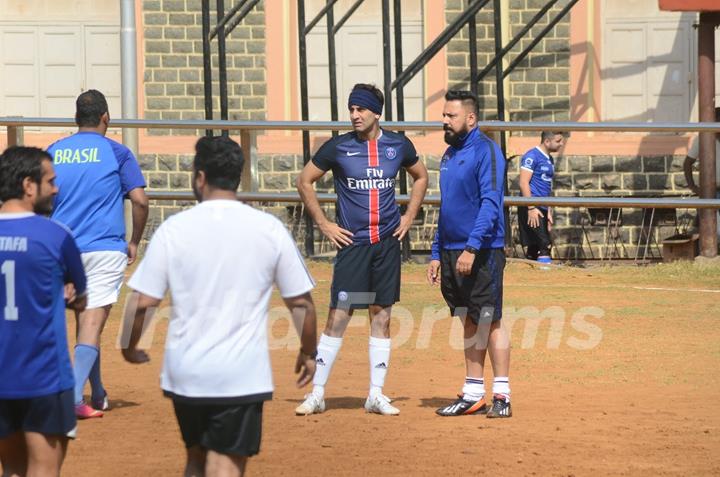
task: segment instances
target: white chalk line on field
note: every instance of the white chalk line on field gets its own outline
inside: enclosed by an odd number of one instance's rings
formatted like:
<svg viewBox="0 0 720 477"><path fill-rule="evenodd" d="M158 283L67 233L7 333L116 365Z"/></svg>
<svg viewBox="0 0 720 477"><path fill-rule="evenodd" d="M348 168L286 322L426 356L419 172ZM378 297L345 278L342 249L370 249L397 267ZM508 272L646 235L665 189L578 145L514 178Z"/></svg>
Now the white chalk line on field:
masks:
<svg viewBox="0 0 720 477"><path fill-rule="evenodd" d="M720 293L720 289L704 289L690 288L692 289L680 288L654 287L633 286L629 288L638 290L657 291L689 292L706 293ZM569 284L565 285L542 284L541 288L588 288L588 285L573 285ZM624 289L628 288L627 286L619 285L593 285L592 288L615 289ZM504 287L537 288L537 284L516 284L505 283ZM402 284L413 285L428 285L427 282L419 281L403 281ZM319 279L315 282L328 282L331 280Z"/></svg>
<svg viewBox="0 0 720 477"><path fill-rule="evenodd" d="M692 289L674 288L652 287L643 287L635 286L631 288L642 290L661 291L679 291L688 292L711 293L720 293L720 290L710 289Z"/></svg>

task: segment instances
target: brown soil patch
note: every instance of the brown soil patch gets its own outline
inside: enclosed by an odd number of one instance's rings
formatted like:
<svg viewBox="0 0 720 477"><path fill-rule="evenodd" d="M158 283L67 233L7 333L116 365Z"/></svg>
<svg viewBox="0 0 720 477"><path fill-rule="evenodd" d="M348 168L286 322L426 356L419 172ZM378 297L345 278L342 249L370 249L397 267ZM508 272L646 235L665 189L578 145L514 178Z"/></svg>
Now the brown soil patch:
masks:
<svg viewBox="0 0 720 477"><path fill-rule="evenodd" d="M307 390L296 390L292 370L296 347L273 350L276 391L274 400L266 405L262 451L248 466L249 475L452 475L475 473L522 475L653 475L720 474L720 292L720 270L687 265L580 269L568 268L540 271L519 263L508 265L505 282L506 320L511 327L513 348L511 374L514 418L491 421L480 416L440 418L433 411L459 391L465 376L461 350L451 348L451 319L445 316L440 293L424 284L424 267L413 265L404 267L402 304L412 316L409 339L393 352L386 390L401 410L400 417L367 416L362 409L368 386L367 322L360 318L350 327L328 388L327 413L297 418L292 411ZM102 419L80 422L78 439L71 443L63 475L181 475L185 453L169 401L161 396L158 379L165 323L159 323L149 365L133 366L123 362L116 347L120 310L117 306L104 334L103 374L114 408ZM316 262L310 266L319 283L315 297L323 316L327 308L330 265ZM424 308L440 314L429 335L420 336ZM287 321L277 320L272 327L274 341L280 341L287 331ZM400 321L393 325L394 334L402 331ZM486 365L486 380L491 382L490 363Z"/></svg>

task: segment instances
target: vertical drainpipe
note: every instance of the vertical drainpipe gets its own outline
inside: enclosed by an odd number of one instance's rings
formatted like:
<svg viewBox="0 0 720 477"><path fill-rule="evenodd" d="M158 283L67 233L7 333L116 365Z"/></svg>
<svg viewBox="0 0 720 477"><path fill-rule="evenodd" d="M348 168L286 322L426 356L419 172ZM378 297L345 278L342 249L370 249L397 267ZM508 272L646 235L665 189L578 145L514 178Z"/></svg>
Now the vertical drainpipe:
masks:
<svg viewBox="0 0 720 477"><path fill-rule="evenodd" d="M121 28L120 32L121 54L121 95L122 115L123 119L137 119L137 52L135 14L135 0L120 0L121 8ZM138 153L138 130L134 128L125 128L122 132L122 143L130 149L136 157ZM125 216L126 238L129 238L132 231L131 207L129 201L125 201Z"/></svg>

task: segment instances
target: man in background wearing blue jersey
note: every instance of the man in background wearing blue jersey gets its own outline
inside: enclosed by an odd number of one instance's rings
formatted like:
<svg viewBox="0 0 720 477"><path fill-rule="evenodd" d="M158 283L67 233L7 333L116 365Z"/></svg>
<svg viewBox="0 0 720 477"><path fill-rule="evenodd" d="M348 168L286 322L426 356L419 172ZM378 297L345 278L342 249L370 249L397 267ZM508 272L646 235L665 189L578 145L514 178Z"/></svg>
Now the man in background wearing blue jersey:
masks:
<svg viewBox="0 0 720 477"><path fill-rule="evenodd" d="M86 310L77 316L77 342L74 359L76 415L80 418L100 417L109 406L106 392L102 384L100 370L100 336L112 305L117 301L127 265L134 262L148 215L148 201L144 191L145 182L136 159L128 148L106 137L109 121L108 105L103 94L95 90L88 90L77 97L75 121L79 128L77 133L53 144L47 151L52 155L59 189L51 218L71 228L80 250L88 280L88 301ZM123 198L129 198L132 204L132 234L129 244L126 239ZM83 390L88 377L91 385L91 405L84 403Z"/></svg>
<svg viewBox="0 0 720 477"><path fill-rule="evenodd" d="M565 135L561 132L542 131L541 136L541 143L526 153L522 158L520 167L519 186L523 197L550 197L552 190L552 184L554 173L554 160L551 154L559 151L563 147ZM550 231L553 223L552 212L551 208L547 206L522 206L517 208L521 242L525 250L526 258L543 263L551 263L550 251L551 247Z"/></svg>
<svg viewBox="0 0 720 477"><path fill-rule="evenodd" d="M71 234L66 228L38 214L47 215L52 211L53 198L58 191L50 155L40 149L27 147L11 147L0 156L0 259L0 434L0 474L5 475L59 475L67 447L68 437L73 437L76 425L73 397L73 375L68 351L65 316L64 283L73 283L76 294L69 306L80 312L85 308L86 280L80 254Z"/></svg>
<svg viewBox="0 0 720 477"><path fill-rule="evenodd" d="M384 102L383 93L372 85L356 84L349 96L348 107L353 131L327 140L297 178L297 188L308 212L323 233L338 249L334 265L329 314L325 330L319 341L316 371L313 390L295 411L299 416L325 411L324 390L334 362L341 347L343 334L355 309L369 308L370 324L369 354L370 368L370 390L365 405L365 411L396 416L399 412L382 393L389 364L391 341L389 337L389 327L392 305L399 300L401 259L400 242L408 231L421 205L428 183L427 169L419 160L413 144L404 136L381 128L379 123ZM331 170L338 198L336 222L329 221L320 207L313 184ZM406 212L401 216L395 200L395 177L402 166L413 178L412 192Z"/></svg>
<svg viewBox="0 0 720 477"><path fill-rule="evenodd" d="M509 377L510 348L507 332L501 325L502 307L503 273L505 264L504 243L505 226L503 213L505 160L500 147L477 128L478 102L476 95L468 91L448 91L443 112L445 140L449 145L440 163L440 185L441 201L437 232L432 247L432 253L427 272L428 281L432 285L440 284L442 294L453 316L461 317L464 325L466 378L460 398L435 412L442 416L485 414L490 418L506 418L511 416ZM492 405L489 410L485 399L484 376L483 372L485 355L489 351L494 376Z"/></svg>

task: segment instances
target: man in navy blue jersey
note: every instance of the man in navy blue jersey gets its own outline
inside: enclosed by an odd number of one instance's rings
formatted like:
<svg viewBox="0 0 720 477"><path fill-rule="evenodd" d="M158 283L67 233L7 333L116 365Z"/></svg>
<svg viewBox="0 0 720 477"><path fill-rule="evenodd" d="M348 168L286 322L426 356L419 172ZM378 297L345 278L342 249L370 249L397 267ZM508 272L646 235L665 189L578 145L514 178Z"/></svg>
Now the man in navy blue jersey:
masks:
<svg viewBox="0 0 720 477"><path fill-rule="evenodd" d="M461 317L464 326L466 377L462 392L458 399L438 409L436 413L442 416L485 414L490 418L506 418L511 416L509 374L510 349L507 332L502 326L503 273L505 264L504 243L505 226L503 213L505 160L500 147L477 128L478 102L476 95L468 91L448 91L443 112L445 140L449 146L442 158L440 168L440 183L441 201L438 227L427 272L428 281L432 285L440 284L442 294L453 316ZM485 357L489 351L494 376L492 405L489 410L486 402L483 373Z"/></svg>
<svg viewBox="0 0 720 477"><path fill-rule="evenodd" d="M69 306L80 312L85 308L86 279L79 251L71 234L65 227L37 214L49 215L57 191L51 156L40 149L28 147L11 147L0 156L0 259L0 423L0 465L3 475L59 475L69 437L74 437L76 422L73 400L73 375L68 350L65 316L64 284L72 283L76 294Z"/></svg>
<svg viewBox="0 0 720 477"><path fill-rule="evenodd" d="M419 160L413 144L404 136L381 128L379 123L384 102L383 93L372 85L356 84L349 96L348 107L353 131L326 141L297 178L297 187L307 210L321 231L338 249L334 266L328 322L318 344L317 365L313 390L295 411L299 416L325 411L324 392L333 364L341 346L345 329L355 309L369 308L371 335L369 340L370 390L365 405L366 411L386 415L397 415L399 411L382 392L389 364L390 350L389 327L392 305L400 299L400 242L408 231L421 205L428 183L427 169ZM329 221L320 207L313 184L331 170L338 198L336 222ZM395 200L395 177L402 166L414 179L410 200L406 212L401 216Z"/></svg>
<svg viewBox="0 0 720 477"><path fill-rule="evenodd" d="M523 197L550 197L552 190L552 184L554 173L554 160L551 154L559 151L563 147L565 135L561 132L542 131L541 136L541 143L526 153L522 158L519 179L519 186ZM547 206L530 206L528 207L518 207L518 216L521 242L525 250L526 257L531 260L536 260L542 263L551 263L550 251L551 247L550 231L553 223L552 212L551 208Z"/></svg>

